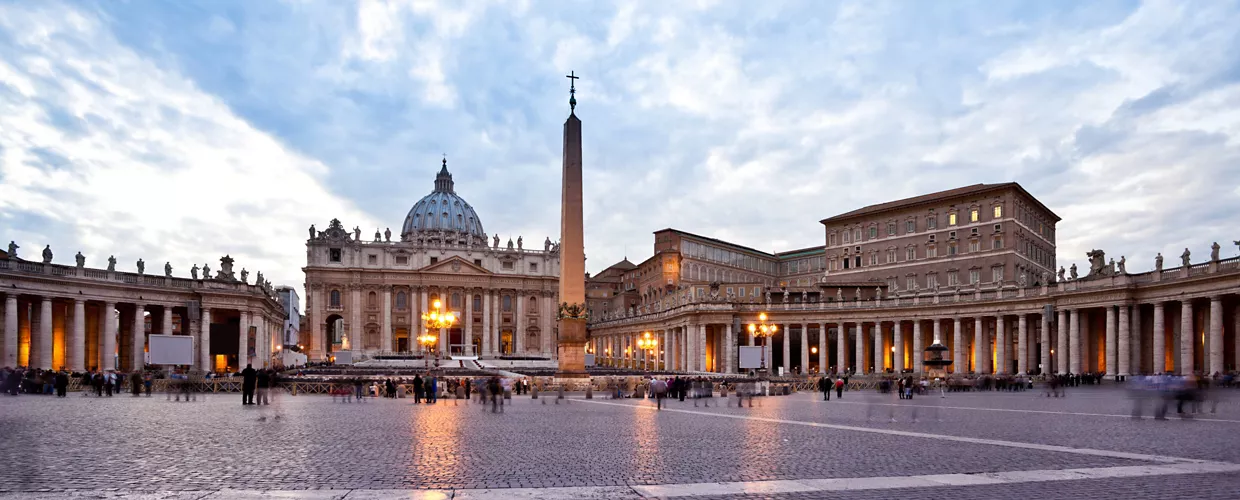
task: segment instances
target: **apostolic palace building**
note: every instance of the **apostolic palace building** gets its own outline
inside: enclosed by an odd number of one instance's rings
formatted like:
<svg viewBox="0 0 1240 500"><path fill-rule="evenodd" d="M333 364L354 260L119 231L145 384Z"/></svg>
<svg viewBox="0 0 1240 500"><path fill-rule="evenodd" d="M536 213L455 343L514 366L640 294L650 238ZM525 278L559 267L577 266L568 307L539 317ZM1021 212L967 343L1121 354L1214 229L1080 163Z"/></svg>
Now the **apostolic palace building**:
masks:
<svg viewBox="0 0 1240 500"><path fill-rule="evenodd" d="M552 359L556 357L555 319L560 252L548 236L539 248L526 248L522 237L502 245L498 235L489 239L474 208L457 194L445 159L434 181L434 190L412 206L395 241L390 230L376 231L373 240L364 242L360 227L348 232L340 221L332 220L324 231L310 227L305 271L307 331L302 336L313 359L323 359L343 350L352 351L354 360L376 355L423 352L416 338L423 333L422 318L439 299L444 311L456 314L460 322L437 337L439 354L463 357L530 357Z"/></svg>
<svg viewBox="0 0 1240 500"><path fill-rule="evenodd" d="M655 231L654 256L637 265L624 260L587 280L587 298L591 316L589 349L599 365L740 374L737 347L761 343L746 331L764 311L778 330L768 341L765 366L791 373L840 372L872 373L923 372L923 351L936 340L947 347L953 363L948 372L981 374L1104 373L1110 377L1158 372L1207 373L1235 370L1240 356L1240 257L1221 258L1219 244L1196 255L1187 249L1168 267L1159 254L1151 269L1129 273L1127 258L1108 259L1100 249L1089 253L1089 270L1056 268L1056 225L1061 219L1017 183L974 185L870 206L821 220L824 245L776 254L674 229ZM648 333L659 342L656 349L641 349L636 341Z"/></svg>

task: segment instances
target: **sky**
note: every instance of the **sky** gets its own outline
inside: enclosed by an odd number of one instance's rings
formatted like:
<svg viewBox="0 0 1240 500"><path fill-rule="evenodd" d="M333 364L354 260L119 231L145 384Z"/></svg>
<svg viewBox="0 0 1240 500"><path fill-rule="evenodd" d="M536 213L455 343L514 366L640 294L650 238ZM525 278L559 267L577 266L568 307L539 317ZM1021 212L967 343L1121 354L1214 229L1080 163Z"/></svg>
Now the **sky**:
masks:
<svg viewBox="0 0 1240 500"><path fill-rule="evenodd" d="M562 125L568 113L568 72L577 74L577 114L583 122L587 270L595 273L625 257L637 263L652 255L653 231L670 227L772 252L824 245L821 219L867 205L982 182L1018 182L1058 214L1058 263L1088 268L1085 252L1095 248L1127 258L1130 272L1149 270L1158 251L1175 263L1186 246L1202 261L1216 240L1234 257L1240 223L1240 1L949 1L945 2L539 1L486 2L252 0L79 2L0 0L0 239L17 241L23 258L35 258L49 244L57 262L71 264L78 250L97 268L114 254L120 270L133 270L139 257L156 273L169 261L177 275L227 254L279 285L302 286L307 228L336 218L364 232L399 227L411 206L429 192L445 154L459 194L474 206L489 234L535 243L558 236Z"/></svg>

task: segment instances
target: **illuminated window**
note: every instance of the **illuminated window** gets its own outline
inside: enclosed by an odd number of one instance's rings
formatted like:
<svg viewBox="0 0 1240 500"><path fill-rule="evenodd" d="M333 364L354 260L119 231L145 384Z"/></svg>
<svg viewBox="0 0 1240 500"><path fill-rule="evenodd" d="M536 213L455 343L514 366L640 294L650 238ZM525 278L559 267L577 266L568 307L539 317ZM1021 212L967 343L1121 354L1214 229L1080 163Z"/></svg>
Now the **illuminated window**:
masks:
<svg viewBox="0 0 1240 500"><path fill-rule="evenodd" d="M1002 217L1002 207L997 205L993 208L993 218L998 219Z"/></svg>
<svg viewBox="0 0 1240 500"><path fill-rule="evenodd" d="M972 209L970 213L970 221L973 222L978 222L979 218L979 210L975 209Z"/></svg>
<svg viewBox="0 0 1240 500"><path fill-rule="evenodd" d="M955 213L950 213L948 216L948 222L950 226L954 226L957 222L956 215Z"/></svg>

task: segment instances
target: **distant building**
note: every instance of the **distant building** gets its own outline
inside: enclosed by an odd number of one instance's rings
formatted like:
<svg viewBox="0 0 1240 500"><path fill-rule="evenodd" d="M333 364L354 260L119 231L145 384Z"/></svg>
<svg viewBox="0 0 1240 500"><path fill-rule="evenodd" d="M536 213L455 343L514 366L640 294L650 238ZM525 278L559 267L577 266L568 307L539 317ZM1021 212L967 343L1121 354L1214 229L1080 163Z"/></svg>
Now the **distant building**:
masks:
<svg viewBox="0 0 1240 500"><path fill-rule="evenodd" d="M283 327L283 345L288 346L298 345L299 341L299 332L301 321L300 300L298 295L294 288L287 286L276 287L277 294L286 314Z"/></svg>

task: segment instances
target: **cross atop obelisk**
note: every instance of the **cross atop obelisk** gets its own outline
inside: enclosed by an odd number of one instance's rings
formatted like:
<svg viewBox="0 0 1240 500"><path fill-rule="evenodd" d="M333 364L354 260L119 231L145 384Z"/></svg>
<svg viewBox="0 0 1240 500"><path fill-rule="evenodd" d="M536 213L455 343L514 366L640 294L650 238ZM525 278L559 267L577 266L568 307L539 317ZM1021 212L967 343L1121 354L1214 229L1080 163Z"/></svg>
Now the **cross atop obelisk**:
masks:
<svg viewBox="0 0 1240 500"><path fill-rule="evenodd" d="M555 377L567 379L588 378L585 368L585 345L587 341L586 323L588 319L585 296L585 266L583 228L582 148L581 121L575 114L575 74L570 72L570 114L564 125L561 232L558 329L559 333L558 352L559 368Z"/></svg>
<svg viewBox="0 0 1240 500"><path fill-rule="evenodd" d="M581 78L576 76L574 71L570 71L570 75L565 76L570 79L570 97L569 101L570 107L570 114L573 114L575 110L575 106L576 102L575 97L575 80Z"/></svg>

